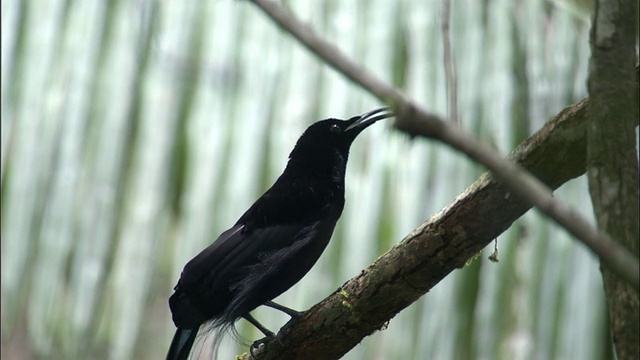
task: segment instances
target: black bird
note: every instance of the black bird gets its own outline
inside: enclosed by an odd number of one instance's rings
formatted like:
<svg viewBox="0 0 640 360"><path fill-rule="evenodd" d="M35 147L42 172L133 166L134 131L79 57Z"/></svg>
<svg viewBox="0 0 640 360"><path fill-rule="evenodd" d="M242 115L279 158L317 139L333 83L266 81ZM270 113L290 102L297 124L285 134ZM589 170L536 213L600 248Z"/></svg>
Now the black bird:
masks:
<svg viewBox="0 0 640 360"><path fill-rule="evenodd" d="M380 108L346 120L328 119L313 123L300 137L291 153L285 170L272 186L243 214L234 226L224 232L208 247L186 264L169 302L174 322L177 328L167 356L168 360L187 359L199 328L207 322L212 331L229 330L238 319L245 318L270 338L276 336L249 315L251 311L262 305L270 306L293 316L301 314L271 301L297 283L314 265L328 244L344 206L345 172L350 146L358 134L376 121L394 116L385 108Z"/></svg>

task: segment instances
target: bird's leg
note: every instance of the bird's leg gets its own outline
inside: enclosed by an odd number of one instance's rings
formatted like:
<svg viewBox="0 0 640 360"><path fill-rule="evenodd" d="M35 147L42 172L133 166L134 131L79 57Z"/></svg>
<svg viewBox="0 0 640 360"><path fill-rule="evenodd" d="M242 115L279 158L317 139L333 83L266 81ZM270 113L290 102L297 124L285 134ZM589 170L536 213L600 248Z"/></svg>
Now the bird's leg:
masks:
<svg viewBox="0 0 640 360"><path fill-rule="evenodd" d="M266 301L264 305L278 310L283 312L290 316L293 320L297 319L303 315L304 313L284 306L279 304L272 301ZM276 336L277 341L280 345L284 346L281 337L283 333L283 329L286 329L290 325L291 321L286 323Z"/></svg>
<svg viewBox="0 0 640 360"><path fill-rule="evenodd" d="M249 351L252 358L257 359L254 352L263 344L277 337L275 334L264 326L259 322L250 314L245 314L244 319L246 320L262 332L265 336L264 338L254 341L250 347Z"/></svg>
<svg viewBox="0 0 640 360"><path fill-rule="evenodd" d="M256 359L255 351L263 344L275 338L283 347L283 344L280 337L280 333L277 335L272 332L265 327L259 322L252 316L252 315L248 314L243 317L261 331L266 337L255 341L250 347L250 353L252 358ZM299 318L303 313L276 303L272 301L268 301L263 304L266 306L276 309L285 313L294 319Z"/></svg>
<svg viewBox="0 0 640 360"><path fill-rule="evenodd" d="M280 344L283 345L280 339L280 336L275 334L268 329L259 322L250 314L246 314L244 318L263 333L266 337L255 341L250 347L250 352L251 356L255 359L256 357L254 352L263 344L273 339L277 339ZM272 301L266 301L264 305L281 311L285 313L295 319L296 318L300 317L303 313L295 310L276 303Z"/></svg>
<svg viewBox="0 0 640 360"><path fill-rule="evenodd" d="M243 316L244 318L264 334L266 338L271 339L275 337L275 334L264 326L259 322L251 315L249 314L245 314L247 315Z"/></svg>
<svg viewBox="0 0 640 360"><path fill-rule="evenodd" d="M304 312L297 311L293 309L284 306L276 303L272 301L268 301L263 304L266 306L276 309L285 313L291 317L293 318L297 318L304 314L302 313Z"/></svg>

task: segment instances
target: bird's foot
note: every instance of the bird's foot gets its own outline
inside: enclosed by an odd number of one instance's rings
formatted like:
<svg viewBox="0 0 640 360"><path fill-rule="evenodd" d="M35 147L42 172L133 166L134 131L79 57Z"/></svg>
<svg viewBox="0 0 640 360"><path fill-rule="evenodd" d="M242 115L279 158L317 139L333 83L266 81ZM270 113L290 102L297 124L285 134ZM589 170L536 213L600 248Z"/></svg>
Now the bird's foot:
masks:
<svg viewBox="0 0 640 360"><path fill-rule="evenodd" d="M275 340L281 347L285 346L282 340L287 328L292 321L290 321L282 327L278 333L274 335L271 331L268 335L261 339L254 341L250 347L250 353L253 359L257 359L256 355L258 350L259 352L265 345L267 343L273 340Z"/></svg>
<svg viewBox="0 0 640 360"><path fill-rule="evenodd" d="M257 351L264 347L265 344L275 338L279 338L275 335L270 335L272 336L267 336L261 339L254 341L250 347L249 351L251 356L253 359L257 359L256 352Z"/></svg>

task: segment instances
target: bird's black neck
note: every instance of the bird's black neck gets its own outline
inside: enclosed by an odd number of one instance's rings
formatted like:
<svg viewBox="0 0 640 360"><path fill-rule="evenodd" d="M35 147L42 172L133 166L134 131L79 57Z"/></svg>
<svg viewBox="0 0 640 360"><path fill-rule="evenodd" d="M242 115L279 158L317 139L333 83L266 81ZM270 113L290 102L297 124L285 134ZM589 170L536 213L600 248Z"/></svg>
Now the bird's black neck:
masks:
<svg viewBox="0 0 640 360"><path fill-rule="evenodd" d="M292 154L285 170L285 173L294 178L313 180L317 180L325 182L329 181L334 184L344 187L344 182L348 153L343 153L337 150L332 152L319 154L313 154L316 156L296 156L299 154Z"/></svg>

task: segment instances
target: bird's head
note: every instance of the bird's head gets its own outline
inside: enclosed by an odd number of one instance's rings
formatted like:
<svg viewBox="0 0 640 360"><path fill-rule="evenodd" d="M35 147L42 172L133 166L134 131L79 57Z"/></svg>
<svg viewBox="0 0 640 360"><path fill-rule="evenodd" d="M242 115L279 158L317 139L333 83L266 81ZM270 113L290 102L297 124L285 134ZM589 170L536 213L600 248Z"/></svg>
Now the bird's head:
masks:
<svg viewBox="0 0 640 360"><path fill-rule="evenodd" d="M350 146L356 137L367 127L380 120L395 116L388 108L379 108L350 118L346 120L336 119L332 118L319 121L309 126L298 140L293 150L290 155L290 161L302 165L309 162L321 162L327 165L336 165L336 161L342 165L346 164Z"/></svg>

